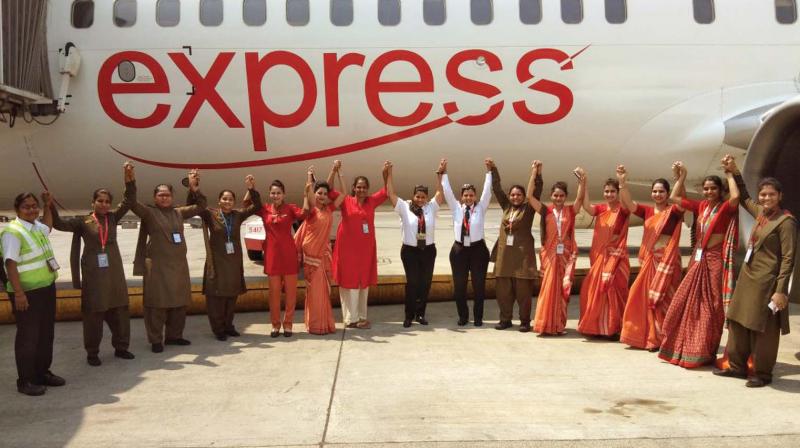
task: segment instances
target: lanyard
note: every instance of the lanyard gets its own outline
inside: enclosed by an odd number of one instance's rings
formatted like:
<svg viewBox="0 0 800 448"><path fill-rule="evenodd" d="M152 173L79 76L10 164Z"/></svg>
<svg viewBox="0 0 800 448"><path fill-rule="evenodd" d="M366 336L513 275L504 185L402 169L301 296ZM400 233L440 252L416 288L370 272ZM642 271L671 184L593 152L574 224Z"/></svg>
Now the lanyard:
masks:
<svg viewBox="0 0 800 448"><path fill-rule="evenodd" d="M105 252L106 247L109 235L109 231L108 214L104 215L105 221L105 227L101 225L96 215L96 213L92 213L92 217L97 225L98 231L98 235L100 240L102 252Z"/></svg>
<svg viewBox="0 0 800 448"><path fill-rule="evenodd" d="M222 211L221 209L220 212L220 216L223 220L226 232L226 237L228 242L232 241L231 240L232 228L232 217L226 217Z"/></svg>
<svg viewBox="0 0 800 448"><path fill-rule="evenodd" d="M708 207L705 208L703 215L701 218L700 225L701 232L700 237L701 241L705 236L709 226L714 217L718 213L718 209L721 203L717 203L714 207L710 212Z"/></svg>
<svg viewBox="0 0 800 448"><path fill-rule="evenodd" d="M513 223L517 218L519 215L521 211L521 206L520 208L516 210L512 208L512 211L509 216L508 225L508 232L511 233L513 232Z"/></svg>
<svg viewBox="0 0 800 448"><path fill-rule="evenodd" d="M563 208L559 212L554 206L553 209L553 213L555 218L556 226L558 237L558 242L562 241L562 224L563 212L564 212Z"/></svg>
<svg viewBox="0 0 800 448"><path fill-rule="evenodd" d="M749 247L753 248L757 239L756 235L763 227L767 225L772 217L776 214L778 210L773 210L773 212L768 215L759 215L757 218L757 225L753 229L750 236L749 241Z"/></svg>

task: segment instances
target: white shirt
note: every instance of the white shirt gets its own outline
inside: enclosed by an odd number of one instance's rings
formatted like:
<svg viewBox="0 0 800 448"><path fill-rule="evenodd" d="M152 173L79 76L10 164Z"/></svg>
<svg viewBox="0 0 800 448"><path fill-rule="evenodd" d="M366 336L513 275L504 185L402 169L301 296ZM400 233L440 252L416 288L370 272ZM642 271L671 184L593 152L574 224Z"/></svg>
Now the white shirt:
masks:
<svg viewBox="0 0 800 448"><path fill-rule="evenodd" d="M484 239L484 227L485 217L492 194L492 177L491 172L487 172L485 176L485 181L479 202L474 203L470 212L470 240L474 242ZM454 235L455 241L462 242L461 233L466 205L460 203L455 197L450 185L448 175L444 174L441 181L446 201L453 214Z"/></svg>
<svg viewBox="0 0 800 448"><path fill-rule="evenodd" d="M399 214L401 221L401 231L403 244L416 247L417 245L417 235L419 223L419 218L411 211L409 203L399 198L395 206L395 211ZM425 224L425 235L426 245L433 245L435 241L434 236L436 218L440 207L436 200L432 199L431 201L422 207Z"/></svg>
<svg viewBox="0 0 800 448"><path fill-rule="evenodd" d="M2 248L3 262L9 259L19 263L21 260L20 255L21 243L19 239L10 232L5 232L0 241ZM28 232L38 231L47 236L49 235L50 231L49 227L37 220L33 223L17 218L14 220L22 225Z"/></svg>

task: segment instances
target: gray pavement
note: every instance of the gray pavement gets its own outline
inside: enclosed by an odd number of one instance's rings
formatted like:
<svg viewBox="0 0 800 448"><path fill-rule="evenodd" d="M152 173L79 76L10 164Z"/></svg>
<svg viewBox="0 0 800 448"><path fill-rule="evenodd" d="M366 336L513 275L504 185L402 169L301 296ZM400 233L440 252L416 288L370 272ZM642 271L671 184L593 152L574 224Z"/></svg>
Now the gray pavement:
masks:
<svg viewBox="0 0 800 448"><path fill-rule="evenodd" d="M194 342L188 347L168 347L162 355L148 352L141 319L132 321L134 361L114 359L107 334L102 350L103 367L90 367L85 363L80 322L57 323L54 371L66 377L68 386L50 389L44 397L25 397L14 390L13 326L0 326L0 403L0 445L11 447L255 447L259 446L468 447L663 447L752 446L797 447L800 443L800 400L800 336L795 332L782 339L774 384L761 390L746 389L742 380L714 377L707 368L689 371L659 361L654 354L606 341L586 340L576 334L577 298L572 297L568 336L547 338L492 328L497 311L494 300L487 303L485 327L457 327L454 303L436 303L429 306L430 326L401 327L401 306L370 307L373 330L342 330L325 337L307 335L299 322L294 338L269 339L266 313L245 313L235 319L244 336L221 343L213 339L204 316L189 317L185 335ZM791 321L795 329L800 322L796 310ZM299 311L294 322L303 321Z"/></svg>

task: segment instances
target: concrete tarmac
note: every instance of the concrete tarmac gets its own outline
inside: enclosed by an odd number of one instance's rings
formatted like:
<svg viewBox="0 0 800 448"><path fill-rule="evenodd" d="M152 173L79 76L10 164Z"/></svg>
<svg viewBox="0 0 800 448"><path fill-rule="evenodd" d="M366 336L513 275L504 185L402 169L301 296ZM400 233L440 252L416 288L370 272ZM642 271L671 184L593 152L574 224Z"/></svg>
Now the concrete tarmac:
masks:
<svg viewBox="0 0 800 448"><path fill-rule="evenodd" d="M577 296L570 306L569 334L563 337L540 337L511 330L495 331L496 303L488 300L484 327L457 327L454 303L437 303L429 305L430 326L401 327L402 306L371 307L372 330L341 330L326 337L305 334L301 311L295 315L295 337L270 339L266 313L243 313L235 318L243 337L216 342L203 315L189 317L185 334L193 343L188 347L167 347L164 353L153 354L146 343L142 319L132 320L132 362L114 358L107 332L101 350L102 367L86 365L80 321L57 323L54 371L68 379L66 387L49 389L45 397L24 397L14 389L13 325L0 326L0 425L0 446L15 447L366 447L617 447L800 446L800 359L800 337L796 332L782 338L774 384L762 389L745 389L743 380L715 377L708 368L685 370L660 361L653 353L630 349L620 343L585 339L576 333ZM796 310L791 322L796 329L800 321Z"/></svg>

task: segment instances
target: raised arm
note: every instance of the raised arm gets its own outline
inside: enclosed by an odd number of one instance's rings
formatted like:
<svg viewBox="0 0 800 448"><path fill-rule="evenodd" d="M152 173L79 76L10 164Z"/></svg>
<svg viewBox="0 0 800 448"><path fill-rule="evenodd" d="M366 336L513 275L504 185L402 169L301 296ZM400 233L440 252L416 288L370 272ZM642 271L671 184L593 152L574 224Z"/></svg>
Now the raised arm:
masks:
<svg viewBox="0 0 800 448"><path fill-rule="evenodd" d="M442 175L440 184L441 184L443 190L443 194L448 205L451 210L459 209L460 205L453 192L450 185L449 178L447 172L447 160L443 158L443 166L444 170Z"/></svg>
<svg viewBox="0 0 800 448"><path fill-rule="evenodd" d="M184 220L200 214L207 208L207 199L199 189L199 175L198 170L194 169L189 172L189 187L190 195L194 195L193 203L192 205L188 205L181 207L177 207L176 209Z"/></svg>
<svg viewBox="0 0 800 448"><path fill-rule="evenodd" d="M347 196L345 188L345 184L342 176L341 169L341 162L336 160L335 165L336 176L335 175L338 186L338 194L331 198L334 208L339 208L342 204ZM333 184L329 184L330 185L333 189Z"/></svg>
<svg viewBox="0 0 800 448"><path fill-rule="evenodd" d="M335 177L340 174L341 162L340 160L335 160L334 162L327 178L327 182L330 186L334 186ZM314 179L310 180L313 184L314 180Z"/></svg>
<svg viewBox="0 0 800 448"><path fill-rule="evenodd" d="M395 191L393 181L393 167L392 162L386 161L384 165L384 171L386 174L385 182L387 193L393 207L397 205L398 197Z"/></svg>
<svg viewBox="0 0 800 448"><path fill-rule="evenodd" d="M246 218L259 212L263 205L260 194L255 187L254 175L247 175L245 178L245 185L247 189L246 197L249 197L249 204L240 211L242 215L242 220L246 219Z"/></svg>
<svg viewBox="0 0 800 448"><path fill-rule="evenodd" d="M726 154L721 161L727 180L730 194L728 201L730 207L734 209L738 207L740 200L740 192L736 181L733 174L733 169L736 169L735 160L730 154Z"/></svg>
<svg viewBox="0 0 800 448"><path fill-rule="evenodd" d="M52 220L53 228L60 231L65 232L76 232L80 231L83 219L79 218L63 219L60 217L57 208L54 203L50 202L52 203L44 206L50 209Z"/></svg>
<svg viewBox="0 0 800 448"><path fill-rule="evenodd" d="M124 201L130 209L132 211L139 217L143 219L147 216L149 216L149 211L147 207L137 201L137 188L134 168L132 163L128 161L124 165L124 171L125 173L124 178L125 182Z"/></svg>
<svg viewBox="0 0 800 448"><path fill-rule="evenodd" d="M685 196L686 192L685 187L685 183L688 171L681 161L677 161L673 163L672 169L677 179L669 197L669 203L680 205L682 200Z"/></svg>
<svg viewBox="0 0 800 448"><path fill-rule="evenodd" d="M581 167L577 167L573 172L578 179L578 187L575 201L573 204L573 212L577 215L583 206L583 205L586 200L586 189L587 177L585 171Z"/></svg>
<svg viewBox="0 0 800 448"><path fill-rule="evenodd" d="M619 183L620 189L620 200L623 206L628 209L631 213L635 212L637 208L637 204L632 199L626 183L627 179L627 173L626 169L624 165L618 165L616 169L616 173L617 179Z"/></svg>
<svg viewBox="0 0 800 448"><path fill-rule="evenodd" d="M444 164L447 162L443 158L440 162L436 172L437 178L436 187L436 191L434 196L434 200L435 200L437 204L441 205L444 200L444 195L442 185L442 179L444 172Z"/></svg>
<svg viewBox="0 0 800 448"><path fill-rule="evenodd" d="M487 167L492 175L492 190L499 204L504 211L510 206L510 202L502 186L498 168L491 158L487 158Z"/></svg>
<svg viewBox="0 0 800 448"><path fill-rule="evenodd" d="M314 192L313 188L314 184L314 167L312 166L307 169L307 177L304 192L303 211L307 216L310 212L312 206L313 208L315 201Z"/></svg>
<svg viewBox="0 0 800 448"><path fill-rule="evenodd" d="M582 176L578 177L579 181L583 178L584 188L583 195L582 208L591 216L595 216L595 210L593 206L592 206L588 197L588 192L585 186L588 177L584 169L582 172ZM580 183L579 186L580 189ZM577 177L577 172L576 175Z"/></svg>
<svg viewBox="0 0 800 448"><path fill-rule="evenodd" d="M52 215L53 203L52 196L50 192L46 190L42 192L41 197L43 205L43 216L41 222L46 225L49 229L53 229L53 213Z"/></svg>
<svg viewBox="0 0 800 448"><path fill-rule="evenodd" d="M126 199L127 197L127 193L123 193L123 199L112 212L113 220L118 223L127 213L131 209L130 205ZM134 169L132 163L127 162L123 165L124 179L124 187L127 191L129 180L134 177L133 171Z"/></svg>
<svg viewBox="0 0 800 448"><path fill-rule="evenodd" d="M542 179L541 174L542 162L538 160L534 160L531 166L531 173L527 188L527 199L530 206L537 212L541 213L543 205L540 200L542 189Z"/></svg>
<svg viewBox="0 0 800 448"><path fill-rule="evenodd" d="M482 207L484 215L488 211L488 207L491 199L492 191L491 192L492 184L492 172L491 167L493 163L490 158L485 159L486 172L485 179L481 195L479 205Z"/></svg>

